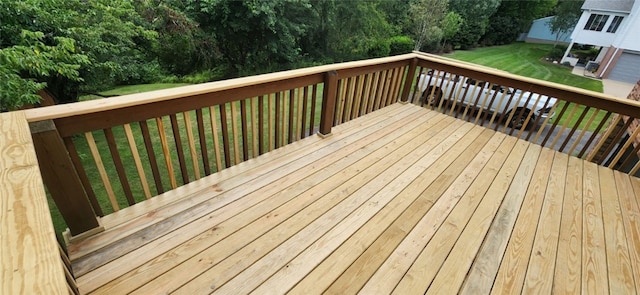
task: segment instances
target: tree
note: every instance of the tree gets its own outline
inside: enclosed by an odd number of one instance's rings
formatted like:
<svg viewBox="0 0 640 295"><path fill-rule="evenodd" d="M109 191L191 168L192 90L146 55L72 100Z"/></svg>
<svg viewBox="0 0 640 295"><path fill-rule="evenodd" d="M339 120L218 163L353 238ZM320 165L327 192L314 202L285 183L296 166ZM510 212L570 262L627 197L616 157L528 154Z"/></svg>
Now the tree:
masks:
<svg viewBox="0 0 640 295"><path fill-rule="evenodd" d="M486 45L507 44L515 41L522 32L526 32L534 19L545 16L551 11L556 4L557 0L528 0L524 1L521 0L517 1L502 1L496 12L489 18L489 24L484 36L480 42Z"/></svg>
<svg viewBox="0 0 640 295"><path fill-rule="evenodd" d="M118 84L138 83L157 79L158 67L153 54L156 38L155 32L146 28L148 24L137 12L130 0L96 0L92 1L76 0L61 1L57 0L5 0L0 3L0 14L2 21L0 25L0 48L7 49L21 44L20 31L40 32L44 35L39 40L43 46L55 46L65 38L72 39L75 52L87 58L89 62L76 64L80 79L73 79L63 75L53 74L39 78L60 101L75 101L80 92L90 92L111 87Z"/></svg>
<svg viewBox="0 0 640 295"><path fill-rule="evenodd" d="M55 46L50 46L43 43L44 36L43 32L34 32L23 30L20 35L20 44L0 49L0 111L7 111L19 108L24 105L39 103L40 97L35 93L47 86L46 79L57 76L74 81L82 81L78 71L81 65L88 64L88 58L84 55L76 53L74 39L59 37L54 38Z"/></svg>
<svg viewBox="0 0 640 295"><path fill-rule="evenodd" d="M554 47L557 43L563 36L567 34L574 28L580 17L582 13L581 8L585 0L559 0L559 1L555 9L555 16L550 20L549 24L550 30L554 33L556 37L556 41Z"/></svg>
<svg viewBox="0 0 640 295"><path fill-rule="evenodd" d="M442 46L446 46L447 41L454 36L458 32L464 21L462 17L458 14L452 11L447 13L442 21L441 26L443 33Z"/></svg>
<svg viewBox="0 0 640 295"><path fill-rule="evenodd" d="M452 44L456 47L463 49L467 49L477 46L479 40L485 33L489 23L489 19L499 7L501 0L476 0L472 1L464 0L450 0L450 9L455 12L461 15L464 20L459 30L451 40Z"/></svg>
<svg viewBox="0 0 640 295"><path fill-rule="evenodd" d="M413 34L415 41L415 50L421 50L425 44L439 42L443 35L443 33L440 26L447 12L448 4L448 0L415 0L410 3L409 11L408 13L412 24L413 30Z"/></svg>
<svg viewBox="0 0 640 295"><path fill-rule="evenodd" d="M298 40L306 33L311 6L308 0L261 0L239 1L227 0L209 1L189 0L186 8L194 17L204 31L215 39L217 48L220 52L221 56L230 67L231 75L246 74L258 72L265 72L285 68L298 59L301 51Z"/></svg>

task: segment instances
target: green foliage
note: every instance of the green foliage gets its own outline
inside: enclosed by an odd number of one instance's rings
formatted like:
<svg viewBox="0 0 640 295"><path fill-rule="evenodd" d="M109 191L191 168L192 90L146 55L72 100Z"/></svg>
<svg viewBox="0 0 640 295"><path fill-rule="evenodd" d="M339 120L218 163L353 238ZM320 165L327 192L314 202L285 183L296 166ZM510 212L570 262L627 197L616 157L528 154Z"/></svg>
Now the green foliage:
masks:
<svg viewBox="0 0 640 295"><path fill-rule="evenodd" d="M386 40L375 40L372 44L368 46L368 48L367 53L369 57L382 57L389 56L390 52L390 42Z"/></svg>
<svg viewBox="0 0 640 295"><path fill-rule="evenodd" d="M190 0L188 4L188 9L195 17L205 31L211 32L220 53L234 75L244 72L252 72L259 71L265 67L274 68L287 66L299 58L301 50L297 40L307 32L307 17L310 13L311 6L308 0L261 1L257 0L245 1L222 0L216 1L200 1Z"/></svg>
<svg viewBox="0 0 640 295"><path fill-rule="evenodd" d="M488 28L485 34L482 38L481 43L485 45L508 44L514 42L521 33L526 32L534 19L548 15L555 5L558 0L528 0L526 1L502 1L496 12L489 18Z"/></svg>
<svg viewBox="0 0 640 295"><path fill-rule="evenodd" d="M414 0L410 3L409 12L409 18L410 18L413 30L413 36L415 39L415 50L423 49L429 45L437 43L442 39L443 35L442 29L440 29L440 25L447 12L448 4L448 0Z"/></svg>
<svg viewBox="0 0 640 295"><path fill-rule="evenodd" d="M451 38L451 41L454 47L464 49L476 47L480 39L485 33L489 24L489 17L494 14L498 8L502 0L476 0L472 1L464 0L450 0L449 5L451 10L461 15L464 21L456 35Z"/></svg>
<svg viewBox="0 0 640 295"><path fill-rule="evenodd" d="M559 46L558 47L554 47L550 49L548 55L547 53L547 57L554 60L558 60L562 58L566 49L566 47L563 48Z"/></svg>
<svg viewBox="0 0 640 295"><path fill-rule="evenodd" d="M383 53L375 48L381 49L381 42L386 42L387 39L393 35L393 27L386 21L385 16L377 7L377 3L373 1L335 1L335 12L330 15L333 15L333 20L329 20L332 24L329 28L328 34L324 42L328 42L329 54L337 61L353 60L380 56L371 54Z"/></svg>
<svg viewBox="0 0 640 295"><path fill-rule="evenodd" d="M44 82L52 76L65 78L74 81L82 81L78 71L79 66L89 64L86 56L75 53L74 39L59 37L54 37L55 46L50 46L43 43L44 36L43 32L34 32L23 30L20 35L20 44L0 49L0 111L12 110L27 104L39 103L40 97L35 93L48 85Z"/></svg>
<svg viewBox="0 0 640 295"><path fill-rule="evenodd" d="M463 17L456 12L450 11L445 16L441 23L441 27L443 31L443 37L442 44L447 47L447 41L458 33L464 21Z"/></svg>
<svg viewBox="0 0 640 295"><path fill-rule="evenodd" d="M573 29L580 17L582 13L581 8L585 0L558 0L558 3L554 10L555 16L549 23L550 28L552 32L556 35L556 41L559 40Z"/></svg>
<svg viewBox="0 0 640 295"><path fill-rule="evenodd" d="M414 47L414 42L410 37L406 36L395 36L389 39L389 44L390 50L389 55L396 55L408 53L412 52L412 51Z"/></svg>

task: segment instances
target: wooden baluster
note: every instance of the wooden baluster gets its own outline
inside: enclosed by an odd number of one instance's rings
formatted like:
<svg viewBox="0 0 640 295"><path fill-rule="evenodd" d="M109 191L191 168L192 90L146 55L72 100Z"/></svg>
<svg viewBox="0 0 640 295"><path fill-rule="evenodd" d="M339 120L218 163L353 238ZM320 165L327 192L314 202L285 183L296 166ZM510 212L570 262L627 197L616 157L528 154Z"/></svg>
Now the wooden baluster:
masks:
<svg viewBox="0 0 640 295"><path fill-rule="evenodd" d="M264 121L264 115L265 111L264 100L268 99L269 95L265 95L263 96L258 98L258 127L259 125L258 132L258 147L259 153L261 156L264 152L264 146L265 142L264 131L265 126ZM271 113L268 110L267 113Z"/></svg>
<svg viewBox="0 0 640 295"><path fill-rule="evenodd" d="M268 101L268 109L267 113L268 117L268 146L267 151L270 151L274 149L276 140L275 140L277 133L277 124L275 124L274 117L278 117L277 106L274 106L274 101L278 94L272 94L269 94Z"/></svg>
<svg viewBox="0 0 640 295"><path fill-rule="evenodd" d="M208 151L206 139L206 135L204 123L203 109L197 109L196 112L198 130L200 147L203 164L205 175L211 175L211 167L210 167Z"/></svg>
<svg viewBox="0 0 640 295"><path fill-rule="evenodd" d="M240 100L240 106L241 118L240 116L241 124L242 140L243 160L245 161L249 159L249 145L250 147L248 136L247 112L246 108L247 108L246 100L244 100L246 99Z"/></svg>
<svg viewBox="0 0 640 295"><path fill-rule="evenodd" d="M96 215L101 217L105 215L104 214L89 180L86 174L85 170L74 143L72 137L63 138L64 143L76 171L84 188L88 198Z"/></svg>
<svg viewBox="0 0 640 295"><path fill-rule="evenodd" d="M307 124L307 118L309 95L309 90L311 86L307 86L303 88L302 104L301 123L299 134L300 138L305 138L307 133L306 131L307 129L306 122ZM313 128L313 122L310 122L308 128L311 129Z"/></svg>
<svg viewBox="0 0 640 295"><path fill-rule="evenodd" d="M251 115L251 121L252 139L252 143L253 157L256 157L260 155L259 150L260 138L258 134L258 121L257 104L257 100L261 98L258 97L254 97L250 99Z"/></svg>
<svg viewBox="0 0 640 295"><path fill-rule="evenodd" d="M559 122L559 120L554 120L554 122L550 130L549 130L542 143L541 146L545 147L545 145L548 140L552 134L553 134L556 127ZM562 118L567 109L569 105L569 103L566 103L561 110L557 117L558 118ZM535 140L533 141L536 142L539 136L537 135ZM539 129L539 135L540 133L541 129L540 131Z"/></svg>
<svg viewBox="0 0 640 295"><path fill-rule="evenodd" d="M133 205L136 203L131 189L127 175L118 150L113 132L111 128L108 128L103 130L105 136L107 141L112 160L115 166L117 174L129 205Z"/></svg>
<svg viewBox="0 0 640 295"><path fill-rule="evenodd" d="M371 87L373 75L374 74L370 73L365 75L364 90L362 99L362 103L361 110L359 116L362 116L368 113L368 108L370 99L371 91Z"/></svg>
<svg viewBox="0 0 640 295"><path fill-rule="evenodd" d="M289 106L288 113L287 143L289 144L293 142L294 140L294 135L295 119L294 114L295 116L295 93L294 89L290 89L288 92L289 99L288 102Z"/></svg>
<svg viewBox="0 0 640 295"><path fill-rule="evenodd" d="M177 188L177 181L175 177L175 174L170 154L167 137L162 118L156 118L156 123L161 144L166 167L167 167L167 172L170 179L170 183L172 188L173 189Z"/></svg>
<svg viewBox="0 0 640 295"><path fill-rule="evenodd" d="M366 76L362 75L357 77L356 84L354 103L350 117L352 119L358 118L360 116L362 103L363 99L363 90L365 77Z"/></svg>
<svg viewBox="0 0 640 295"><path fill-rule="evenodd" d="M322 136L328 136L331 132L332 124L333 120L336 101L337 87L337 79L338 73L335 71L330 71L325 74L325 78L323 94L322 109L320 121L320 128L319 133Z"/></svg>
<svg viewBox="0 0 640 295"><path fill-rule="evenodd" d="M182 141L176 114L169 115L171 124L174 141L176 148L176 152L178 157L181 175L182 176L183 184L189 183L189 177L185 159L184 150L182 145Z"/></svg>
<svg viewBox="0 0 640 295"><path fill-rule="evenodd" d="M136 144L130 124L125 124L124 127L125 133L132 155L138 174L143 191L146 199L150 199L151 197L150 189L148 185L145 173L139 153Z"/></svg>
<svg viewBox="0 0 640 295"><path fill-rule="evenodd" d="M309 123L310 121L310 126L308 135L310 136L314 133L315 123L315 116L317 100L318 84L314 84L312 90L311 108L310 113L310 118Z"/></svg>
<svg viewBox="0 0 640 295"><path fill-rule="evenodd" d="M162 184L162 180L157 163L155 152L153 148L153 143L151 139L147 121L139 121L139 125L141 129L146 150L156 187L157 193L160 194L164 193L164 189Z"/></svg>
<svg viewBox="0 0 640 295"><path fill-rule="evenodd" d="M561 145L560 149L557 151L562 152L577 129L590 109L590 107L585 107L583 111L576 122L574 124L569 133ZM582 129L587 129L589 125L585 125Z"/></svg>
<svg viewBox="0 0 640 295"><path fill-rule="evenodd" d="M231 108L231 115L232 135L230 140L232 140L234 149L233 148L234 160L235 160L233 165L236 165L241 162L240 153L240 146L239 146L241 138L238 129L238 120L237 101L230 102Z"/></svg>
<svg viewBox="0 0 640 295"><path fill-rule="evenodd" d="M338 88L340 92L336 102L337 103L335 109L336 109L335 114L334 126L338 125L342 123L343 123L343 116L346 103L348 85L347 87L348 78L343 79L339 80L339 83Z"/></svg>
<svg viewBox="0 0 640 295"><path fill-rule="evenodd" d="M210 117L211 131L213 142L214 152L216 164L216 171L219 171L223 169L222 157L220 149L219 132L217 122L218 121L215 108L213 106L209 108Z"/></svg>
<svg viewBox="0 0 640 295"><path fill-rule="evenodd" d="M280 146L280 128L283 123L280 121L282 121L280 113L280 109L281 94L280 92L276 92L275 97L275 110L274 112L275 116L275 120L273 123L275 128L274 129L274 144L275 144L274 148L279 148Z"/></svg>
<svg viewBox="0 0 640 295"><path fill-rule="evenodd" d="M609 111L608 111L602 119L596 128L592 133L592 134L580 152L577 156L578 158L582 158L585 154L589 147L598 135L610 117L613 113Z"/></svg>
<svg viewBox="0 0 640 295"><path fill-rule="evenodd" d="M608 168L614 169L615 166L621 158L625 153L631 144L637 139L638 135L640 132L640 128L636 128L636 130L632 133L627 141L626 141L622 147L618 149L618 152L608 166ZM633 118L630 118L626 120L629 122L633 120ZM634 148L636 154L637 156L637 152L638 148ZM632 155L628 155L633 156L633 152Z"/></svg>
<svg viewBox="0 0 640 295"><path fill-rule="evenodd" d="M418 68L417 63L417 58L413 58L410 62L408 69L406 73L406 77L404 83L402 87L402 92L400 96L400 100L404 102L413 102L413 99L410 99L410 91L414 85L416 90L419 81L416 81L416 72ZM415 94L411 97L415 97ZM415 85L414 83L415 80Z"/></svg>
<svg viewBox="0 0 640 295"><path fill-rule="evenodd" d="M187 132L187 137L190 154L195 177L196 180L201 178L201 176L195 144L196 141L194 136L192 124L191 117L189 112L184 112L183 117L185 128Z"/></svg>
<svg viewBox="0 0 640 295"><path fill-rule="evenodd" d="M85 135L87 142L100 176L104 186L111 205L112 206L112 210L116 212L120 209L107 172L105 168L99 151L92 133L88 131Z"/></svg>
<svg viewBox="0 0 640 295"><path fill-rule="evenodd" d="M588 127L592 125L597 115L600 111L599 109L595 109L592 113L589 119L572 145L567 153L567 154L572 155L578 144L579 144L586 133L588 129Z"/></svg>
<svg viewBox="0 0 640 295"><path fill-rule="evenodd" d="M379 86L380 72L374 72L373 75L372 79L370 95L368 104L367 113L371 113L375 110L376 98L379 94Z"/></svg>
<svg viewBox="0 0 640 295"><path fill-rule="evenodd" d="M376 109L380 109L386 106L388 102L388 100L390 89L390 82L392 78L393 71L391 70L385 70L384 73L384 78L381 82L382 86L382 93L378 103Z"/></svg>
<svg viewBox="0 0 640 295"><path fill-rule="evenodd" d="M30 123L33 142L38 160L41 173L45 184L58 208L70 231L71 235L78 235L85 232L93 233L105 230L99 223L95 215L90 202L62 140L52 120Z"/></svg>
<svg viewBox="0 0 640 295"><path fill-rule="evenodd" d="M306 94L306 87L302 87L297 89L296 94L296 110L297 112L296 117L296 121L295 140L299 140L303 137L304 131L304 124L303 119L304 115L302 114L306 113L306 99L304 95Z"/></svg>
<svg viewBox="0 0 640 295"><path fill-rule="evenodd" d="M227 119L226 110L226 106L222 103L219 107L221 127L222 133L223 145L225 164L224 168L232 166L231 162L230 147ZM219 166L219 171L222 170Z"/></svg>

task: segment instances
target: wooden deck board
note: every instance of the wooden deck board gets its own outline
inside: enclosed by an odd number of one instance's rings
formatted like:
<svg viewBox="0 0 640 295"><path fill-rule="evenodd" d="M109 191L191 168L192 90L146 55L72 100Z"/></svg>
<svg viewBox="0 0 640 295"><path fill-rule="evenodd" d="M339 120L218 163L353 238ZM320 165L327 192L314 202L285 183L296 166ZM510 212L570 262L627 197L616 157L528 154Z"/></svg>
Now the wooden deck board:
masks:
<svg viewBox="0 0 640 295"><path fill-rule="evenodd" d="M477 294L534 292L636 293L639 282L640 240L638 198L640 180L485 128L408 104L396 104L335 127L328 138L312 136L141 203L105 218L106 231L69 247L81 292L101 294L209 294L319 294L456 293Z"/></svg>

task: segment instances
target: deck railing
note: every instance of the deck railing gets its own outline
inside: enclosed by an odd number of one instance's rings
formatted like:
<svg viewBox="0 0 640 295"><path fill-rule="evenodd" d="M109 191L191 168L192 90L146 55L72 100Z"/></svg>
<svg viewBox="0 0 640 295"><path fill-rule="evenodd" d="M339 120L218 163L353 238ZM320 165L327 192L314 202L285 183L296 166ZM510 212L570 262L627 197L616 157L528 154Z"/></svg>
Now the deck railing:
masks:
<svg viewBox="0 0 640 295"><path fill-rule="evenodd" d="M237 79L95 101L30 110L28 114L45 184L63 216L72 236L100 231L101 227L96 216L103 216L209 175L318 132L325 135L329 134L332 126L351 120L397 101L406 69L412 60L410 55L377 60L340 64Z"/></svg>
<svg viewBox="0 0 640 295"><path fill-rule="evenodd" d="M528 78L431 55L414 53L399 56L309 68L79 103L48 107L23 111L29 124L44 184L69 228L69 234L77 239L103 230L99 217L119 210L314 134L329 135L332 127L400 101L415 103L540 144L544 146L634 173L640 169L636 155L640 146L632 145L640 130L632 123L640 117L640 103L566 86ZM505 109L489 113L488 107L498 101L538 100L541 94L558 100L556 104L545 106L554 118L543 118L522 109ZM456 98L466 94L461 91L444 94L436 101L435 86L426 91L420 85L436 85L442 89L462 82L464 78L473 78L478 93L471 104L460 104ZM520 117L523 126L504 124ZM482 91L490 89L510 89L502 91Z"/></svg>

